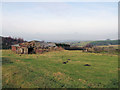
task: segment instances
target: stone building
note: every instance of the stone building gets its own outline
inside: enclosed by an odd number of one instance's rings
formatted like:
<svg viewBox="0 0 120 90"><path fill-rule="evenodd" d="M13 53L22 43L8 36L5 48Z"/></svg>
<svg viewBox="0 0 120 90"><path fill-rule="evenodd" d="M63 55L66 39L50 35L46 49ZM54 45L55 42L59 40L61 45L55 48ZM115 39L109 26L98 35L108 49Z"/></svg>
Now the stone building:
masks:
<svg viewBox="0 0 120 90"><path fill-rule="evenodd" d="M52 50L56 50L60 47L57 47L55 43L49 43L42 41L29 41L31 42L27 42L14 45L10 46L12 47L12 51L16 52L18 54L29 54L40 53L47 52Z"/></svg>

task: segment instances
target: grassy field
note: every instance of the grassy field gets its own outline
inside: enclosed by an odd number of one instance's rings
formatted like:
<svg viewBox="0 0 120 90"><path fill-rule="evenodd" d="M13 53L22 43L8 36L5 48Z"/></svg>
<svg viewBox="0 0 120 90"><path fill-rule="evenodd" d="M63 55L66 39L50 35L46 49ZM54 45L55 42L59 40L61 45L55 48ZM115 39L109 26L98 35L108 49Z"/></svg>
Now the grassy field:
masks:
<svg viewBox="0 0 120 90"><path fill-rule="evenodd" d="M41 54L22 55L16 54L13 52L9 50L3 50L2 53L2 79L3 88L117 88L118 86L118 56L116 55L102 54L88 53L84 53L80 51L69 51L65 50L61 51L48 52ZM68 61L66 60L70 59L67 64L63 64L63 61ZM88 64L92 66L85 66L83 65Z"/></svg>
<svg viewBox="0 0 120 90"><path fill-rule="evenodd" d="M76 46L82 47L90 43L91 42L93 41L81 41L79 42L72 42L71 45Z"/></svg>

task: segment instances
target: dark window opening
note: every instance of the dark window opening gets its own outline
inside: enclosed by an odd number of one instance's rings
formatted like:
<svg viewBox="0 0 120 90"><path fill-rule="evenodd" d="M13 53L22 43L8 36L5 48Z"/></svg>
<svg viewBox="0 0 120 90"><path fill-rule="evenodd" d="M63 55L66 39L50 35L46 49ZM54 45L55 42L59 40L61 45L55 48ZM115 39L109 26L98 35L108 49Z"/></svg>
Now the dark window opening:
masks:
<svg viewBox="0 0 120 90"><path fill-rule="evenodd" d="M21 54L24 54L24 50L23 48Z"/></svg>
<svg viewBox="0 0 120 90"><path fill-rule="evenodd" d="M34 53L34 49L32 48L28 48L28 54L33 54Z"/></svg>

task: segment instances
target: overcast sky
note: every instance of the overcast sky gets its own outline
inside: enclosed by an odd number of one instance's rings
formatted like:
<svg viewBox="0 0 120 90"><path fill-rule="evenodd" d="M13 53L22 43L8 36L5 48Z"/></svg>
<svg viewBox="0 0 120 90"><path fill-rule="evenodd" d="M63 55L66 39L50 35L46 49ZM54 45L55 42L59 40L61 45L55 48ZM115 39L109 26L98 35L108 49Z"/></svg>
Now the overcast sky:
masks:
<svg viewBox="0 0 120 90"><path fill-rule="evenodd" d="M4 36L21 37L25 39L26 40L44 40L48 41L48 40L52 41L57 40L92 40L111 39L117 39L118 37L118 3L116 2L89 2L62 2L55 2L57 3L51 2L16 2L7 2L2 4L2 15L3 13L2 22L2 35Z"/></svg>

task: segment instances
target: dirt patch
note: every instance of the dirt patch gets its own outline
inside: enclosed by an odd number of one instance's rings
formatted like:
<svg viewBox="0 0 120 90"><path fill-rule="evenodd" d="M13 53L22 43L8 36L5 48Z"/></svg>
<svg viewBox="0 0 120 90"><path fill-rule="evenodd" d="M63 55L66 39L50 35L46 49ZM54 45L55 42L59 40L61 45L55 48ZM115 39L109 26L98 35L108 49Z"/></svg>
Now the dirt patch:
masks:
<svg viewBox="0 0 120 90"><path fill-rule="evenodd" d="M20 62L20 60L15 60L18 62Z"/></svg>
<svg viewBox="0 0 120 90"><path fill-rule="evenodd" d="M64 75L60 72L55 73L52 75L56 76L59 76Z"/></svg>
<svg viewBox="0 0 120 90"><path fill-rule="evenodd" d="M59 80L64 79L65 75L63 73L59 72L55 73L53 73L53 76L57 79Z"/></svg>
<svg viewBox="0 0 120 90"><path fill-rule="evenodd" d="M84 83L88 82L86 80L78 79L80 82Z"/></svg>
<svg viewBox="0 0 120 90"><path fill-rule="evenodd" d="M20 60L16 60L16 63L20 63L24 64L26 63Z"/></svg>

